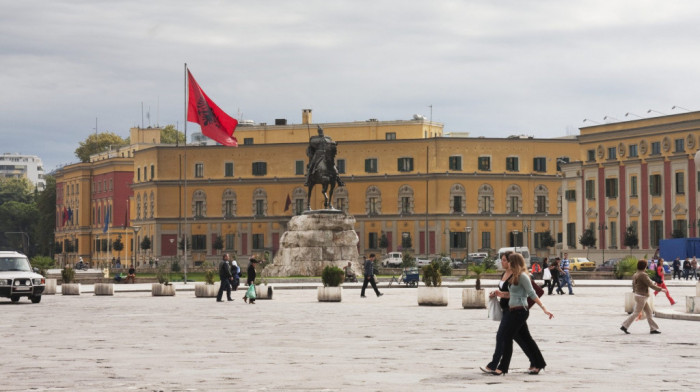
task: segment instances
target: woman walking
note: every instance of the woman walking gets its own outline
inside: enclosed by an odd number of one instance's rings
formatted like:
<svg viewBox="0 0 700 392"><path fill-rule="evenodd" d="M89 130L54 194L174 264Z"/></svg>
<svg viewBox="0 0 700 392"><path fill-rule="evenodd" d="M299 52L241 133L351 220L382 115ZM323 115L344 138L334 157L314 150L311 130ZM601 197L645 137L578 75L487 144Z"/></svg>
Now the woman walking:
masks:
<svg viewBox="0 0 700 392"><path fill-rule="evenodd" d="M504 316L503 354L497 367L491 374L496 375L502 375L508 372L513 350L513 341L518 335L530 337L529 341L524 342L522 349L531 361L531 367L527 373L537 375L545 368L546 363L536 343L531 337L527 323L529 312L527 298L531 298L537 305L541 307L545 314L551 319L554 315L546 309L533 288L527 270L524 259L519 253L513 253L508 258L512 273L509 283L509 311Z"/></svg>
<svg viewBox="0 0 700 392"><path fill-rule="evenodd" d="M247 272L247 280L246 282L249 287L245 294L243 298L244 301L250 304L255 304L255 285L256 273L255 266L258 261L254 258L250 258L248 267Z"/></svg>
<svg viewBox="0 0 700 392"><path fill-rule="evenodd" d="M542 262L543 268L543 287L541 288L548 288L549 293L551 294L552 288L552 281L551 283L552 276L551 271L549 268L548 258L546 257L545 256Z"/></svg>
<svg viewBox="0 0 700 392"><path fill-rule="evenodd" d="M656 273L659 277L661 279L661 283L657 285L664 289L667 297L670 302L671 306L675 304L675 300L671 297L670 293L666 285L665 284L665 275L664 277L665 272L663 266L664 262L663 259L659 259L659 261L656 268ZM655 291L654 295L656 296L658 293L658 291Z"/></svg>
<svg viewBox="0 0 700 392"><path fill-rule="evenodd" d="M668 291L660 287L655 284L646 273L647 264L647 260L639 260L637 266L637 271L632 277L635 305L632 313L622 324L620 328L625 334L629 334L628 329L633 322L637 319L641 312L645 313L650 329L650 334L660 334L659 328L653 319L651 308L647 302L649 295L649 287L657 291Z"/></svg>
<svg viewBox="0 0 700 392"><path fill-rule="evenodd" d="M550 264L549 268L551 275L552 282L549 286L548 295L551 295L554 288L554 283L557 287L557 293L563 295L564 293L561 287L560 276L561 271L559 264L560 257L556 257Z"/></svg>

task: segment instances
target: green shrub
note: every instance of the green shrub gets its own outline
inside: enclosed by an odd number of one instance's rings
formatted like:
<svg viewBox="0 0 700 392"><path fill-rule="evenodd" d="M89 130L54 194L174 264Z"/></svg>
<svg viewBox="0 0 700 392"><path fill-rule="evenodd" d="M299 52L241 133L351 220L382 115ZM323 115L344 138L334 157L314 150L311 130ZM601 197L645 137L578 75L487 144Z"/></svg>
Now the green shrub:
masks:
<svg viewBox="0 0 700 392"><path fill-rule="evenodd" d="M614 273L618 279L622 279L623 277L632 275L636 272L638 260L635 256L629 255L624 258L619 262L615 268Z"/></svg>
<svg viewBox="0 0 700 392"><path fill-rule="evenodd" d="M75 277L75 272L73 268L69 266L67 266L61 271L62 281L64 283L71 283L74 281Z"/></svg>
<svg viewBox="0 0 700 392"><path fill-rule="evenodd" d="M54 261L52 258L45 256L35 256L31 261L32 267L38 268L41 275L46 276L46 272L49 268L54 267Z"/></svg>
<svg viewBox="0 0 700 392"><path fill-rule="evenodd" d="M442 276L451 276L453 271L452 268L450 260L446 258L441 258L433 260L438 263L439 269L440 272Z"/></svg>
<svg viewBox="0 0 700 392"><path fill-rule="evenodd" d="M415 258L410 252L406 251L405 250L402 254L402 267L405 268L415 267L416 266L416 262Z"/></svg>
<svg viewBox="0 0 700 392"><path fill-rule="evenodd" d="M325 287L336 287L343 283L345 274L343 270L337 266L331 265L327 265L322 272L322 282Z"/></svg>
<svg viewBox="0 0 700 392"><path fill-rule="evenodd" d="M205 283L209 285L213 285L214 283L215 275L215 271L210 269L205 271Z"/></svg>
<svg viewBox="0 0 700 392"><path fill-rule="evenodd" d="M472 267L472 271L476 276L476 290L480 290L481 288L480 276L486 271L486 269L483 264L481 265L477 265Z"/></svg>
<svg viewBox="0 0 700 392"><path fill-rule="evenodd" d="M433 261L427 265L422 268L423 275L422 280L427 286L440 287L442 282L440 268L437 261Z"/></svg>
<svg viewBox="0 0 700 392"><path fill-rule="evenodd" d="M486 270L496 270L497 268L496 269L495 259L491 257L487 257L482 263Z"/></svg>
<svg viewBox="0 0 700 392"><path fill-rule="evenodd" d="M171 267L171 271L174 272L180 272L180 266L178 258L175 258L172 262Z"/></svg>

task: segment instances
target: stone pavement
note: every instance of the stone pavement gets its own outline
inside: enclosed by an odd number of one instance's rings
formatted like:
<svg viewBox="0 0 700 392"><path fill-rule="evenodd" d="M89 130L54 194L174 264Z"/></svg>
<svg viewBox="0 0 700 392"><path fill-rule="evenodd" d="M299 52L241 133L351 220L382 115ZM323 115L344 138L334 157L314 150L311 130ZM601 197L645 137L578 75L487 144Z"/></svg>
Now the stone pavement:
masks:
<svg viewBox="0 0 700 392"><path fill-rule="evenodd" d="M239 391L361 391L452 390L501 391L511 387L521 391L572 389L606 391L694 391L700 381L700 322L658 318L662 335L649 335L646 321L633 323L627 336L618 329L624 318L624 293L630 291L629 282L578 282L574 295L543 296L543 301L556 317L548 321L541 311L534 307L528 324L549 365L539 377L525 374L527 359L516 346L510 374L500 377L482 374L477 367L487 364L492 353L497 323L487 319L486 309L470 310L461 309L461 288L451 288L449 307L418 307L415 288L381 288L385 295L377 299L371 291L366 299L361 299L356 285L346 288L342 303L318 303L315 289L277 288L273 300L247 305L241 301L242 291L236 292L232 303L218 303L212 298L195 298L191 288L179 288L176 297L152 297L145 291L150 285L129 285L129 291L119 291L127 285L118 285L114 297L98 297L88 293L77 296L45 296L39 305L23 299L17 305L0 299L1 390L130 391L234 390ZM670 282L671 292L682 311L686 296L695 295L695 284ZM656 297L657 311L672 309L665 297Z"/></svg>

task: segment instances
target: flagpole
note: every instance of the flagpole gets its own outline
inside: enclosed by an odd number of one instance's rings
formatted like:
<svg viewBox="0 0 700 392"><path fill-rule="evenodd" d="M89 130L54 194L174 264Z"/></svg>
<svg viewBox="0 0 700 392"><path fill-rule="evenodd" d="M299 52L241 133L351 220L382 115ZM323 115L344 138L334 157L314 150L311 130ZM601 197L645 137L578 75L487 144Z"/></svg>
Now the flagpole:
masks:
<svg viewBox="0 0 700 392"><path fill-rule="evenodd" d="M188 72L187 65L185 62L184 67L184 133L185 137L184 146L184 206L183 210L184 214L183 246L184 252L184 284L187 284L187 128L188 82Z"/></svg>

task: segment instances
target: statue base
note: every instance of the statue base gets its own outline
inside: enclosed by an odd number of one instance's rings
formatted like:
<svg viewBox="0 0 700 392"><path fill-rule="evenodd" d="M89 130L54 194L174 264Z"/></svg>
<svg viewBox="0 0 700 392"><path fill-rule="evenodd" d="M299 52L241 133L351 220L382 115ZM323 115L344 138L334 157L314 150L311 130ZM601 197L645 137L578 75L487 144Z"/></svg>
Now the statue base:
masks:
<svg viewBox="0 0 700 392"><path fill-rule="evenodd" d="M360 275L363 260L358 253L357 246L359 239L354 229L355 218L338 210L307 211L303 214L292 217L288 224L287 230L280 239L280 248L272 263L265 268L264 272L266 276L320 276L324 267L328 265L333 265L343 268L350 262L356 275Z"/></svg>
<svg viewBox="0 0 700 392"><path fill-rule="evenodd" d="M302 215L327 214L344 214L344 212L340 210L334 209L322 209L320 210L308 210L303 212Z"/></svg>

